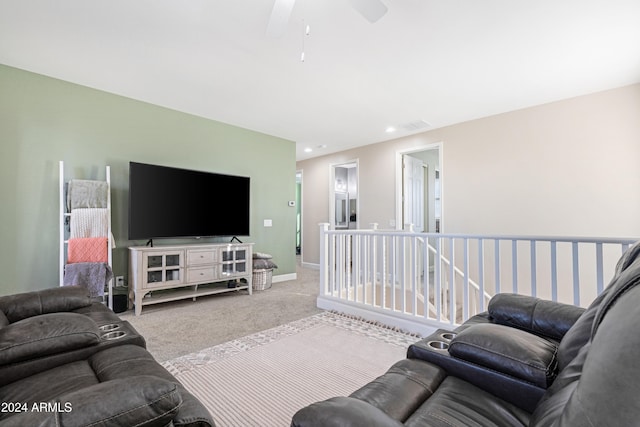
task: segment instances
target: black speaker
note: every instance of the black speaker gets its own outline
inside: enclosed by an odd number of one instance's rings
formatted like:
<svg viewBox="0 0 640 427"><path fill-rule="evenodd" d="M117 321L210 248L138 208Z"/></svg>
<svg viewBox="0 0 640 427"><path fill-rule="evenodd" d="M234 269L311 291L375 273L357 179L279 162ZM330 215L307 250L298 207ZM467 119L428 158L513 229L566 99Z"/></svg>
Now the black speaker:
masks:
<svg viewBox="0 0 640 427"><path fill-rule="evenodd" d="M126 294L116 294L114 295L113 296L113 311L116 313L121 313L127 310L128 308L128 298Z"/></svg>

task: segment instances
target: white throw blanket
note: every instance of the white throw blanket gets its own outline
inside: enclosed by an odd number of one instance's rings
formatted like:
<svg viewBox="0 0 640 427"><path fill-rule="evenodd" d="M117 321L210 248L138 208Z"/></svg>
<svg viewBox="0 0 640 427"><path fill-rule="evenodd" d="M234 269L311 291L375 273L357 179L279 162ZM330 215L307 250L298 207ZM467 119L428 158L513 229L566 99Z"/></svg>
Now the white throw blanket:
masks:
<svg viewBox="0 0 640 427"><path fill-rule="evenodd" d="M109 188L109 184L103 181L83 180L74 179L69 181L67 191L67 210L72 211L77 208L106 208L107 204Z"/></svg>
<svg viewBox="0 0 640 427"><path fill-rule="evenodd" d="M108 210L105 208L84 208L82 209L75 209L71 212L70 231L70 238L108 237Z"/></svg>

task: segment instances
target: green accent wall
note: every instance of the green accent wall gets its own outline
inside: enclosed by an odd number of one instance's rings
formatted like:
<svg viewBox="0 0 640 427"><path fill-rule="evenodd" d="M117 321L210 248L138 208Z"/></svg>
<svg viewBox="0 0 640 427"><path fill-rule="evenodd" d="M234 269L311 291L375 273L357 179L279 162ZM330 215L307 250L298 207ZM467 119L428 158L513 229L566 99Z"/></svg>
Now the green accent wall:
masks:
<svg viewBox="0 0 640 427"><path fill-rule="evenodd" d="M59 255L59 160L65 161L65 179L104 179L106 164L111 168L112 196L112 227L117 246L114 251L113 274L128 277L128 246L145 245L144 241L127 241L128 191L128 162L133 161L251 177L251 236L240 236L241 241L255 243L254 250L271 253L278 267L273 276L296 273L295 249L296 209L288 206L288 200L295 200L295 144L290 141L17 69L0 65L0 189L2 197L0 204L0 295L58 286ZM184 243L227 242L228 238L156 240L155 245ZM273 227L263 227L263 219L272 219ZM220 200L220 209L234 209ZM211 193L202 197L215 197L215 188Z"/></svg>

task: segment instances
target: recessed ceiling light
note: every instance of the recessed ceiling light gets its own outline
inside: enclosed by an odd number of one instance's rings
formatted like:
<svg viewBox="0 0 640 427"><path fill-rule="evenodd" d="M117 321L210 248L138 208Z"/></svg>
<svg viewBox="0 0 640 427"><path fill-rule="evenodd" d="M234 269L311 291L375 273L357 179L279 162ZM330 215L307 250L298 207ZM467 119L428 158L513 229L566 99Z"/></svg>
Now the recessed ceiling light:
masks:
<svg viewBox="0 0 640 427"><path fill-rule="evenodd" d="M385 130L386 133L391 133L396 131L396 128L392 126L388 126Z"/></svg>
<svg viewBox="0 0 640 427"><path fill-rule="evenodd" d="M309 153L313 151L312 148L311 148L308 147L304 149L304 152Z"/></svg>

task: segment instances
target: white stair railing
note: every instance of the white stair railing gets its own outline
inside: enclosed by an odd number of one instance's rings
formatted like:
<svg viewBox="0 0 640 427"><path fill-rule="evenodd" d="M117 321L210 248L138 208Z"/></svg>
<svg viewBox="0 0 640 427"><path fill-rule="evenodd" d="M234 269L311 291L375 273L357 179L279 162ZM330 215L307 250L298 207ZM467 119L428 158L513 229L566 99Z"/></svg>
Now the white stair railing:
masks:
<svg viewBox="0 0 640 427"><path fill-rule="evenodd" d="M637 239L625 238L590 238L476 235L415 233L409 227L405 230L379 230L375 224L371 230L330 230L328 224L321 224L321 234L319 307L351 313L420 333L443 327L452 328L476 314L486 310L491 296L501 292L519 293L582 306L586 305L600 293L611 276L618 258Z"/></svg>

